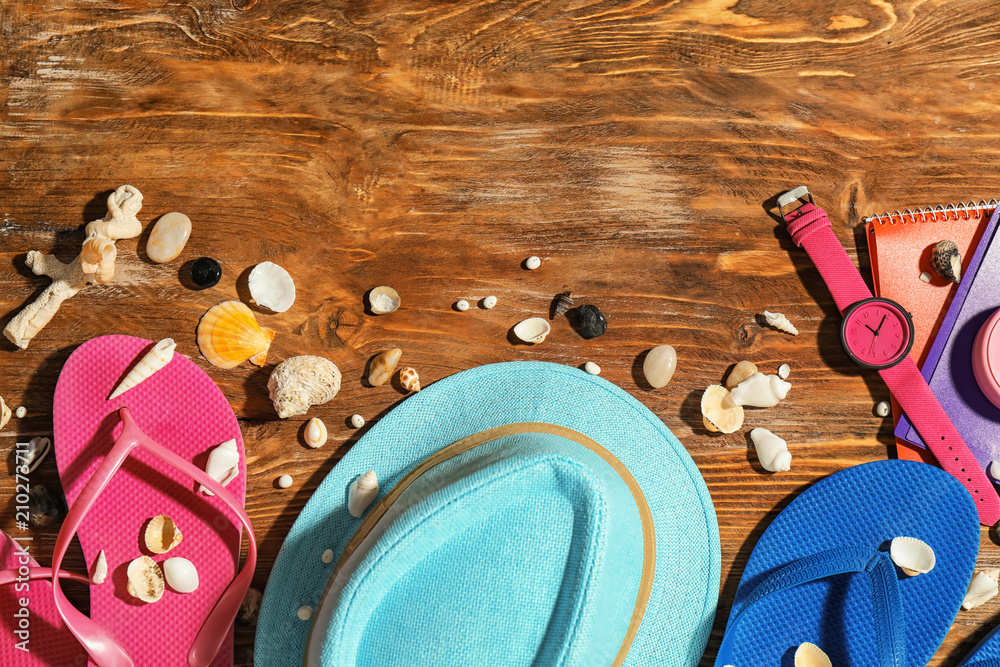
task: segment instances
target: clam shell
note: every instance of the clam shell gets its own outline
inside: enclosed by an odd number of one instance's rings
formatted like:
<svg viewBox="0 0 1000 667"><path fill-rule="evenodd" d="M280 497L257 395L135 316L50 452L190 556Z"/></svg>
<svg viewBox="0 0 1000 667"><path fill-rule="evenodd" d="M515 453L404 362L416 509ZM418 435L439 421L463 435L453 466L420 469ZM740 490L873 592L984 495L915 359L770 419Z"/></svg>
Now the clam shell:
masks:
<svg viewBox="0 0 1000 667"><path fill-rule="evenodd" d="M726 380L725 385L730 391L735 388L743 381L756 374L758 370L755 364L747 360L744 360L737 363L730 372Z"/></svg>
<svg viewBox="0 0 1000 667"><path fill-rule="evenodd" d="M31 473L35 471L51 450L51 439L43 437L35 437L30 440L26 449L17 458L19 464L28 466L27 472Z"/></svg>
<svg viewBox="0 0 1000 667"><path fill-rule="evenodd" d="M108 571L106 556L104 550L100 550L92 569L91 580L92 584L100 584L105 581Z"/></svg>
<svg viewBox="0 0 1000 667"><path fill-rule="evenodd" d="M513 327L513 331L516 337L525 343L536 344L544 341L551 330L550 324L544 318L536 317L523 320Z"/></svg>
<svg viewBox="0 0 1000 667"><path fill-rule="evenodd" d="M263 366L266 360L266 354L275 335L273 330L260 327L249 308L239 301L226 301L211 308L202 316L197 329L197 343L204 357L215 366L222 368L233 368L247 360L258 366Z"/></svg>
<svg viewBox="0 0 1000 667"><path fill-rule="evenodd" d="M140 556L129 563L127 570L127 592L134 597L148 603L157 602L162 596L165 589L165 582L163 574L158 564L151 558L147 556Z"/></svg>
<svg viewBox="0 0 1000 667"><path fill-rule="evenodd" d="M314 417L307 424L304 434L304 439L307 445L312 448L318 448L324 445L328 438L328 431L323 421Z"/></svg>
<svg viewBox="0 0 1000 667"><path fill-rule="evenodd" d="M272 262L266 261L255 266L248 278L248 287L252 298L258 305L275 312L285 312L293 305L296 295L295 284L290 274L282 267Z"/></svg>
<svg viewBox="0 0 1000 667"><path fill-rule="evenodd" d="M938 242L932 251L931 256L931 266L935 273L945 279L955 283L959 283L961 279L961 266L962 258L957 245L954 241L946 239Z"/></svg>
<svg viewBox="0 0 1000 667"><path fill-rule="evenodd" d="M162 514L154 517L148 523L144 535L144 542L147 549L153 554L163 554L168 552L179 544L183 536L171 518Z"/></svg>
<svg viewBox="0 0 1000 667"><path fill-rule="evenodd" d="M806 642L799 645L794 654L794 667L832 667L832 663L829 657L817 646L810 643Z"/></svg>
<svg viewBox="0 0 1000 667"><path fill-rule="evenodd" d="M368 382L373 386L381 386L390 379L401 357L402 350L398 348L394 348L378 354L370 363Z"/></svg>
<svg viewBox="0 0 1000 667"><path fill-rule="evenodd" d="M709 385L703 394L701 402L701 408L704 424L708 430L715 432L732 433L741 428L744 418L743 407L735 404L729 391L720 385Z"/></svg>
<svg viewBox="0 0 1000 667"><path fill-rule="evenodd" d="M167 585L176 592L184 594L193 592L199 587L199 579L197 570L191 561L182 557L173 557L164 561L162 569Z"/></svg>
<svg viewBox="0 0 1000 667"><path fill-rule="evenodd" d="M240 607L237 617L240 621L248 625L253 626L257 624L260 607L262 599L262 592L255 588L249 588Z"/></svg>
<svg viewBox="0 0 1000 667"><path fill-rule="evenodd" d="M936 564L936 559L933 549L926 543L916 538L902 536L892 539L890 546L890 556L893 562L905 573L909 576L915 576L930 572Z"/></svg>
<svg viewBox="0 0 1000 667"><path fill-rule="evenodd" d="M386 286L379 286L372 289L369 294L369 304L372 312L377 315L381 315L391 313L400 307L401 300L397 291L390 287Z"/></svg>
<svg viewBox="0 0 1000 667"><path fill-rule="evenodd" d="M172 360L176 344L170 337L157 342L150 351L145 354L113 391L108 400L116 398L125 392L139 384L167 365Z"/></svg>
<svg viewBox="0 0 1000 667"><path fill-rule="evenodd" d="M408 367L401 370L399 378L402 386L408 391L415 392L419 392L421 388L417 371L412 368Z"/></svg>

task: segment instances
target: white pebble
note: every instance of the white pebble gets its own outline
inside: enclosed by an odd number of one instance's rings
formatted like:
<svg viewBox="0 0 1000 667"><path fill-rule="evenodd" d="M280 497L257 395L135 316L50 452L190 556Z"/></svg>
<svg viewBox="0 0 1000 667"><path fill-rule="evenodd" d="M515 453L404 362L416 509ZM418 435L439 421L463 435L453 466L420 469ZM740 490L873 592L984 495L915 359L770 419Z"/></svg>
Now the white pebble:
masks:
<svg viewBox="0 0 1000 667"><path fill-rule="evenodd" d="M297 617L301 620L305 621L310 619L312 615L313 610L311 606L305 605L300 607L297 611Z"/></svg>
<svg viewBox="0 0 1000 667"><path fill-rule="evenodd" d="M541 264L541 259L536 256L530 256L525 261L525 265L527 269L532 270L539 268Z"/></svg>
<svg viewBox="0 0 1000 667"><path fill-rule="evenodd" d="M19 406L15 412L15 416L19 419L26 417L27 412L26 408L23 406Z"/></svg>
<svg viewBox="0 0 1000 667"><path fill-rule="evenodd" d="M927 272L922 272L919 277L921 281L922 281L926 283L930 283L932 279L932 278L931 274Z"/></svg>
<svg viewBox="0 0 1000 667"><path fill-rule="evenodd" d="M600 375L601 371L600 366L593 362L587 361L584 366L584 370L588 373L592 375Z"/></svg>
<svg viewBox="0 0 1000 667"><path fill-rule="evenodd" d="M469 310L469 304L467 300L460 300L455 304L456 310L463 312Z"/></svg>
<svg viewBox="0 0 1000 667"><path fill-rule="evenodd" d="M350 421L352 427L356 428L361 428L365 423L365 419L359 414L355 414L351 416Z"/></svg>
<svg viewBox="0 0 1000 667"><path fill-rule="evenodd" d="M787 364L783 364L778 368L777 375L782 379L787 379L790 373L790 366Z"/></svg>
<svg viewBox="0 0 1000 667"><path fill-rule="evenodd" d="M278 478L277 483L280 488L288 488L293 484L293 479L289 474L284 474Z"/></svg>
<svg viewBox="0 0 1000 667"><path fill-rule="evenodd" d="M887 417L890 413L890 407L889 403L885 401L880 401L875 407L875 412L877 416L882 417Z"/></svg>
<svg viewBox="0 0 1000 667"><path fill-rule="evenodd" d="M323 553L321 557L323 563L328 564L332 562L334 557L334 553L332 549L326 549Z"/></svg>
<svg viewBox="0 0 1000 667"><path fill-rule="evenodd" d="M492 295L484 298L482 302L482 306L486 309L490 309L494 308L497 304L497 297Z"/></svg>

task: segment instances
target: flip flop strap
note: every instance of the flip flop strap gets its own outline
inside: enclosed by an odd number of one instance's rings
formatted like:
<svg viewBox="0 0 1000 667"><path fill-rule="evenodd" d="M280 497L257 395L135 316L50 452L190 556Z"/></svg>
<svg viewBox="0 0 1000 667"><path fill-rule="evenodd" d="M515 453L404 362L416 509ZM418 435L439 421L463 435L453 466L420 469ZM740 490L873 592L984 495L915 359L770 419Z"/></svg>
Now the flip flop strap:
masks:
<svg viewBox="0 0 1000 667"><path fill-rule="evenodd" d="M118 411L123 424L122 433L70 508L59 533L53 555L52 570L58 570L71 541L89 510L134 449L140 448L205 486L236 514L248 534L249 551L245 564L222 594L200 629L188 652L187 660L190 667L206 667L214 660L240 607L252 580L257 558L257 549L251 522L240 503L220 484L201 469L153 441L137 427L128 409L123 407ZM55 604L64 622L99 667L135 667L131 657L102 627L73 607L66 597L57 578L52 585Z"/></svg>
<svg viewBox="0 0 1000 667"><path fill-rule="evenodd" d="M871 586L879 667L906 667L905 625L902 617L898 578L895 567L887 553L863 547L841 547L808 556L790 563L767 577L754 588L730 619L715 663L716 667L733 666L733 651L737 626L754 604L767 596L802 584L845 573L866 573Z"/></svg>

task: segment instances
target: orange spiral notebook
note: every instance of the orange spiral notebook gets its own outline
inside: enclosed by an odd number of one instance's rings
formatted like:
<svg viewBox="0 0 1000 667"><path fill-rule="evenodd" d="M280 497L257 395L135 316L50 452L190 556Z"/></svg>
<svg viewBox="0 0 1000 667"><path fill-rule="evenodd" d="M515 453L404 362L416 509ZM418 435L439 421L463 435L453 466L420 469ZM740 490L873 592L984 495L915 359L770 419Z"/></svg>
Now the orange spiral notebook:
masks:
<svg viewBox="0 0 1000 667"><path fill-rule="evenodd" d="M991 200L895 211L873 216L865 220L875 294L901 304L912 315L915 331L914 343L910 355L919 367L924 360L958 286L936 275L930 267L930 251L939 240L950 239L956 243L962 255L963 273L998 202ZM898 458L933 462L933 456L928 452L897 439ZM894 424L898 422L901 410L894 400L892 406ZM930 283L921 280L922 272L931 275Z"/></svg>

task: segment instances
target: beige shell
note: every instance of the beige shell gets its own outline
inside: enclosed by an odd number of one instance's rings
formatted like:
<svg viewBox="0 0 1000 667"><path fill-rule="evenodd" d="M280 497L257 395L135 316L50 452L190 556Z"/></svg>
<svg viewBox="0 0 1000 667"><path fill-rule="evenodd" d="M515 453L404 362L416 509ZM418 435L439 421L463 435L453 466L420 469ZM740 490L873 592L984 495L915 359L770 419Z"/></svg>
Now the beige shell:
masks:
<svg viewBox="0 0 1000 667"><path fill-rule="evenodd" d="M148 522L144 535L144 542L147 549L153 554L163 554L168 552L179 544L182 539L182 534L171 518L162 514L154 517Z"/></svg>
<svg viewBox="0 0 1000 667"><path fill-rule="evenodd" d="M817 646L810 643L806 642L799 645L794 654L794 667L832 667L832 663L829 657Z"/></svg>
<svg viewBox="0 0 1000 667"><path fill-rule="evenodd" d="M394 348L378 354L371 362L369 370L368 381L373 386L381 386L390 379L401 357L402 350L398 348Z"/></svg>
<svg viewBox="0 0 1000 667"><path fill-rule="evenodd" d="M284 418L305 414L311 406L323 404L333 399L339 391L341 383L341 373L335 364L322 357L310 355L302 355L289 358L279 364L272 372L268 381L269 394L279 418Z"/></svg>
<svg viewBox="0 0 1000 667"><path fill-rule="evenodd" d="M93 585L102 584L106 579L108 571L106 556L104 550L100 550L97 558L92 568L91 581Z"/></svg>
<svg viewBox="0 0 1000 667"><path fill-rule="evenodd" d="M419 392L421 388L417 371L410 367L408 367L401 370L399 378L402 386L408 391L415 392Z"/></svg>
<svg viewBox="0 0 1000 667"><path fill-rule="evenodd" d="M743 381L731 391L732 399L737 405L757 407L772 407L786 397L791 385L776 375L765 375L758 372Z"/></svg>
<svg viewBox="0 0 1000 667"><path fill-rule="evenodd" d="M744 360L737 363L730 372L726 380L725 385L730 391L736 387L742 382L757 373L758 369L754 363L747 360Z"/></svg>
<svg viewBox="0 0 1000 667"><path fill-rule="evenodd" d="M225 301L211 308L202 316L197 328L197 344L204 357L215 366L222 368L233 368L247 360L258 366L263 366L266 360L266 355L275 334L273 330L260 327L250 309L239 301Z"/></svg>
<svg viewBox="0 0 1000 667"><path fill-rule="evenodd" d="M0 397L0 428L2 428L9 420L11 416L11 411L4 401L2 397Z"/></svg>
<svg viewBox="0 0 1000 667"><path fill-rule="evenodd" d="M994 597L998 594L998 579L1000 579L1000 569L988 569L976 573L971 580L967 593L962 604L963 609L968 610L978 607Z"/></svg>
<svg viewBox="0 0 1000 667"><path fill-rule="evenodd" d="M936 557L932 548L926 543L916 538L901 536L893 539L890 544L890 556L893 562L906 574L911 577L930 572L936 564Z"/></svg>
<svg viewBox="0 0 1000 667"><path fill-rule="evenodd" d="M729 391L720 385L709 385L702 396L701 405L704 425L709 430L715 432L732 433L741 428L744 418L744 412L742 406L736 405L733 401Z"/></svg>
<svg viewBox="0 0 1000 667"><path fill-rule="evenodd" d="M351 515L356 518L360 518L363 514L366 508L374 501L377 496L379 491L379 487L377 475L374 470L370 470L363 475L357 477L352 483L349 488L348 499L348 510Z"/></svg>
<svg viewBox="0 0 1000 667"><path fill-rule="evenodd" d="M764 468L771 472L784 472L790 470L791 455L788 450L786 441L765 428L758 427L751 430L750 435L755 447L759 461Z"/></svg>
<svg viewBox="0 0 1000 667"><path fill-rule="evenodd" d="M307 424L304 433L304 439L307 445L312 448L318 448L324 445L328 438L328 431L323 421L314 417Z"/></svg>
<svg viewBox="0 0 1000 667"><path fill-rule="evenodd" d="M768 325L780 331L794 335L798 335L798 330L788 319L783 313L773 313L765 310L763 314Z"/></svg>
<svg viewBox="0 0 1000 667"><path fill-rule="evenodd" d="M543 318L538 317L534 317L523 320L513 327L513 332L517 338L526 343L535 344L543 342L551 330L551 326L548 321Z"/></svg>
<svg viewBox="0 0 1000 667"><path fill-rule="evenodd" d="M374 314L379 315L387 314L392 312L399 308L401 300L397 291L390 287L386 286L379 286L372 289L369 294L369 304L371 309Z"/></svg>
<svg viewBox="0 0 1000 667"><path fill-rule="evenodd" d="M165 581L164 576L158 564L151 558L147 556L140 556L129 563L127 570L127 591L131 596L148 603L157 602L162 596L165 589Z"/></svg>
<svg viewBox="0 0 1000 667"><path fill-rule="evenodd" d="M114 399L142 382L167 365L173 358L176 345L173 339L167 338L155 344L139 361L130 371L109 396L108 400Z"/></svg>
<svg viewBox="0 0 1000 667"><path fill-rule="evenodd" d="M260 607L262 599L262 592L255 588L249 588L240 607L237 617L241 622L251 626L256 626L257 624Z"/></svg>

